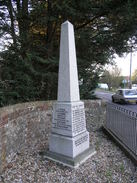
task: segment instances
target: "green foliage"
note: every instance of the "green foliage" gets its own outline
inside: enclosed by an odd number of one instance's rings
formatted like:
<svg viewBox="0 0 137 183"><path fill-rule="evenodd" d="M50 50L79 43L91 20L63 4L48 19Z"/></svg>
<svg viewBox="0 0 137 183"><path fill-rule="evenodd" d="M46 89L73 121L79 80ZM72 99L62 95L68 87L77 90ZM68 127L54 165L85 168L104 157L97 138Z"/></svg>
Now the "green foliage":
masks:
<svg viewBox="0 0 137 183"><path fill-rule="evenodd" d="M132 77L132 82L135 84L137 84L137 69L136 69L133 74Z"/></svg>
<svg viewBox="0 0 137 183"><path fill-rule="evenodd" d="M4 63L2 67L2 71L1 76L3 80L4 81L1 81L0 89L1 87L0 97L1 101L0 105L2 106L19 102L31 101L36 100L43 100L47 99L45 97L49 98L48 99L52 98L56 98L57 79L57 73L53 71L52 70L55 63L55 66L57 61L53 59L47 60L40 58L35 55L28 54L26 58L22 58L11 51L7 50L9 51L5 51L2 55L4 60ZM49 62L52 63L52 69L49 68L49 71L45 73L44 65ZM51 90L51 93L48 93L49 90Z"/></svg>
<svg viewBox="0 0 137 183"><path fill-rule="evenodd" d="M1 40L8 40L2 45L6 47L6 50L0 52L0 66L1 70L0 83L0 90L1 106L19 102L34 100L41 100L56 99L57 87L59 53L60 31L61 23L68 20L74 24L75 32L76 46L78 62L79 80L82 81L80 87L81 97L86 99L91 98L92 91L96 86L103 66L107 63L109 63L114 53L121 55L126 52L129 52L131 48L128 41L129 39L133 39L136 44L137 28L137 0L110 0L106 1L88 0L70 1L66 0L62 1L56 0L51 1L25 0L16 0L14 1L10 0L8 1L1 1L0 12L1 17L0 26L0 34ZM135 44L131 46L135 49Z"/></svg>
<svg viewBox="0 0 137 183"><path fill-rule="evenodd" d="M121 173L124 173L125 169L124 165L125 164L121 163L119 168L120 168Z"/></svg>

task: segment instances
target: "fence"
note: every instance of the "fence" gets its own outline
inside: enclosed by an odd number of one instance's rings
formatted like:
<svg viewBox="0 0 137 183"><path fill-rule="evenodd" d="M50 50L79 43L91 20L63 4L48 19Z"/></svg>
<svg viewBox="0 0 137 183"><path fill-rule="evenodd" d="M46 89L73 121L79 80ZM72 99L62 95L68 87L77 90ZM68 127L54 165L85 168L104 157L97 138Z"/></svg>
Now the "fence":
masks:
<svg viewBox="0 0 137 183"><path fill-rule="evenodd" d="M110 131L126 146L136 155L137 155L137 112L133 112L127 109L123 106L111 103L107 103L106 119L106 123L105 127Z"/></svg>

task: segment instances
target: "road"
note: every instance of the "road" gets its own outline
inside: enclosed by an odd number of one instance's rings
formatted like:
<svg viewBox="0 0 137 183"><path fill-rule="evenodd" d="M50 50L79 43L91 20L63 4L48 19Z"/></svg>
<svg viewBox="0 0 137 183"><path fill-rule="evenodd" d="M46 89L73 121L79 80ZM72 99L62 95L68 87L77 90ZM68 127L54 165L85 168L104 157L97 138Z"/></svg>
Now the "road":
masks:
<svg viewBox="0 0 137 183"><path fill-rule="evenodd" d="M104 91L96 91L95 93L97 97L106 100L104 101L112 102L111 96L114 94L112 92ZM117 103L117 105L122 106L124 108L134 112L137 112L137 104L122 104L124 105L120 104Z"/></svg>
<svg viewBox="0 0 137 183"><path fill-rule="evenodd" d="M97 97L103 99L107 101L111 101L111 97L113 94L113 93L105 91L96 91L95 93Z"/></svg>

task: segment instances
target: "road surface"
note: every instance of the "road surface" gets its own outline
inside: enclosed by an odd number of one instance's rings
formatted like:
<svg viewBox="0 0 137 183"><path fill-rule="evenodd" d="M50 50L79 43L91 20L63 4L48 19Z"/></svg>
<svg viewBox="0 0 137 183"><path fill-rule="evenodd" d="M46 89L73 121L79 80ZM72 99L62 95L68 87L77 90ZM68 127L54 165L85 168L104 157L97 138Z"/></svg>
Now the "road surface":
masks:
<svg viewBox="0 0 137 183"><path fill-rule="evenodd" d="M95 93L97 97L106 100L104 101L112 102L111 96L114 94L112 92L104 91L96 91ZM122 104L124 105L120 104L117 103L117 105L122 106L124 108L134 112L137 112L137 104Z"/></svg>
<svg viewBox="0 0 137 183"><path fill-rule="evenodd" d="M97 97L103 99L107 101L111 101L111 97L113 94L113 93L105 91L96 91L95 93Z"/></svg>

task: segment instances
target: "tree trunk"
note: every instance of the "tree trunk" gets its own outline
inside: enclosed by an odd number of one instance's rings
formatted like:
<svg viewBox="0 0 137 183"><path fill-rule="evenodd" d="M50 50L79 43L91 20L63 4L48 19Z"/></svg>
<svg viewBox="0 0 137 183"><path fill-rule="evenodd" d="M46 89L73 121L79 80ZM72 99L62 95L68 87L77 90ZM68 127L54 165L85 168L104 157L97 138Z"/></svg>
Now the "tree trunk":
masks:
<svg viewBox="0 0 137 183"><path fill-rule="evenodd" d="M15 30L16 32L14 25L14 19L13 12L13 8L11 0L8 0L7 3L6 3L10 18L11 24L11 28L10 26L11 30L11 34L13 41L14 46L16 46L17 41L16 40L16 35Z"/></svg>
<svg viewBox="0 0 137 183"><path fill-rule="evenodd" d="M52 53L53 49L53 42L52 42L54 34L55 34L56 24L56 22L54 26L54 22L52 20L51 22L52 10L52 5L51 0L48 0L47 3L48 6L47 7L48 20L47 23L47 32L46 41L47 53L47 57L50 57Z"/></svg>
<svg viewBox="0 0 137 183"><path fill-rule="evenodd" d="M22 4L20 0L17 0L17 17L19 29L20 40L21 44L22 57L24 58L26 56L26 52L28 48L29 45L28 42L29 44L28 39L29 28L28 11L28 0L22 0Z"/></svg>

